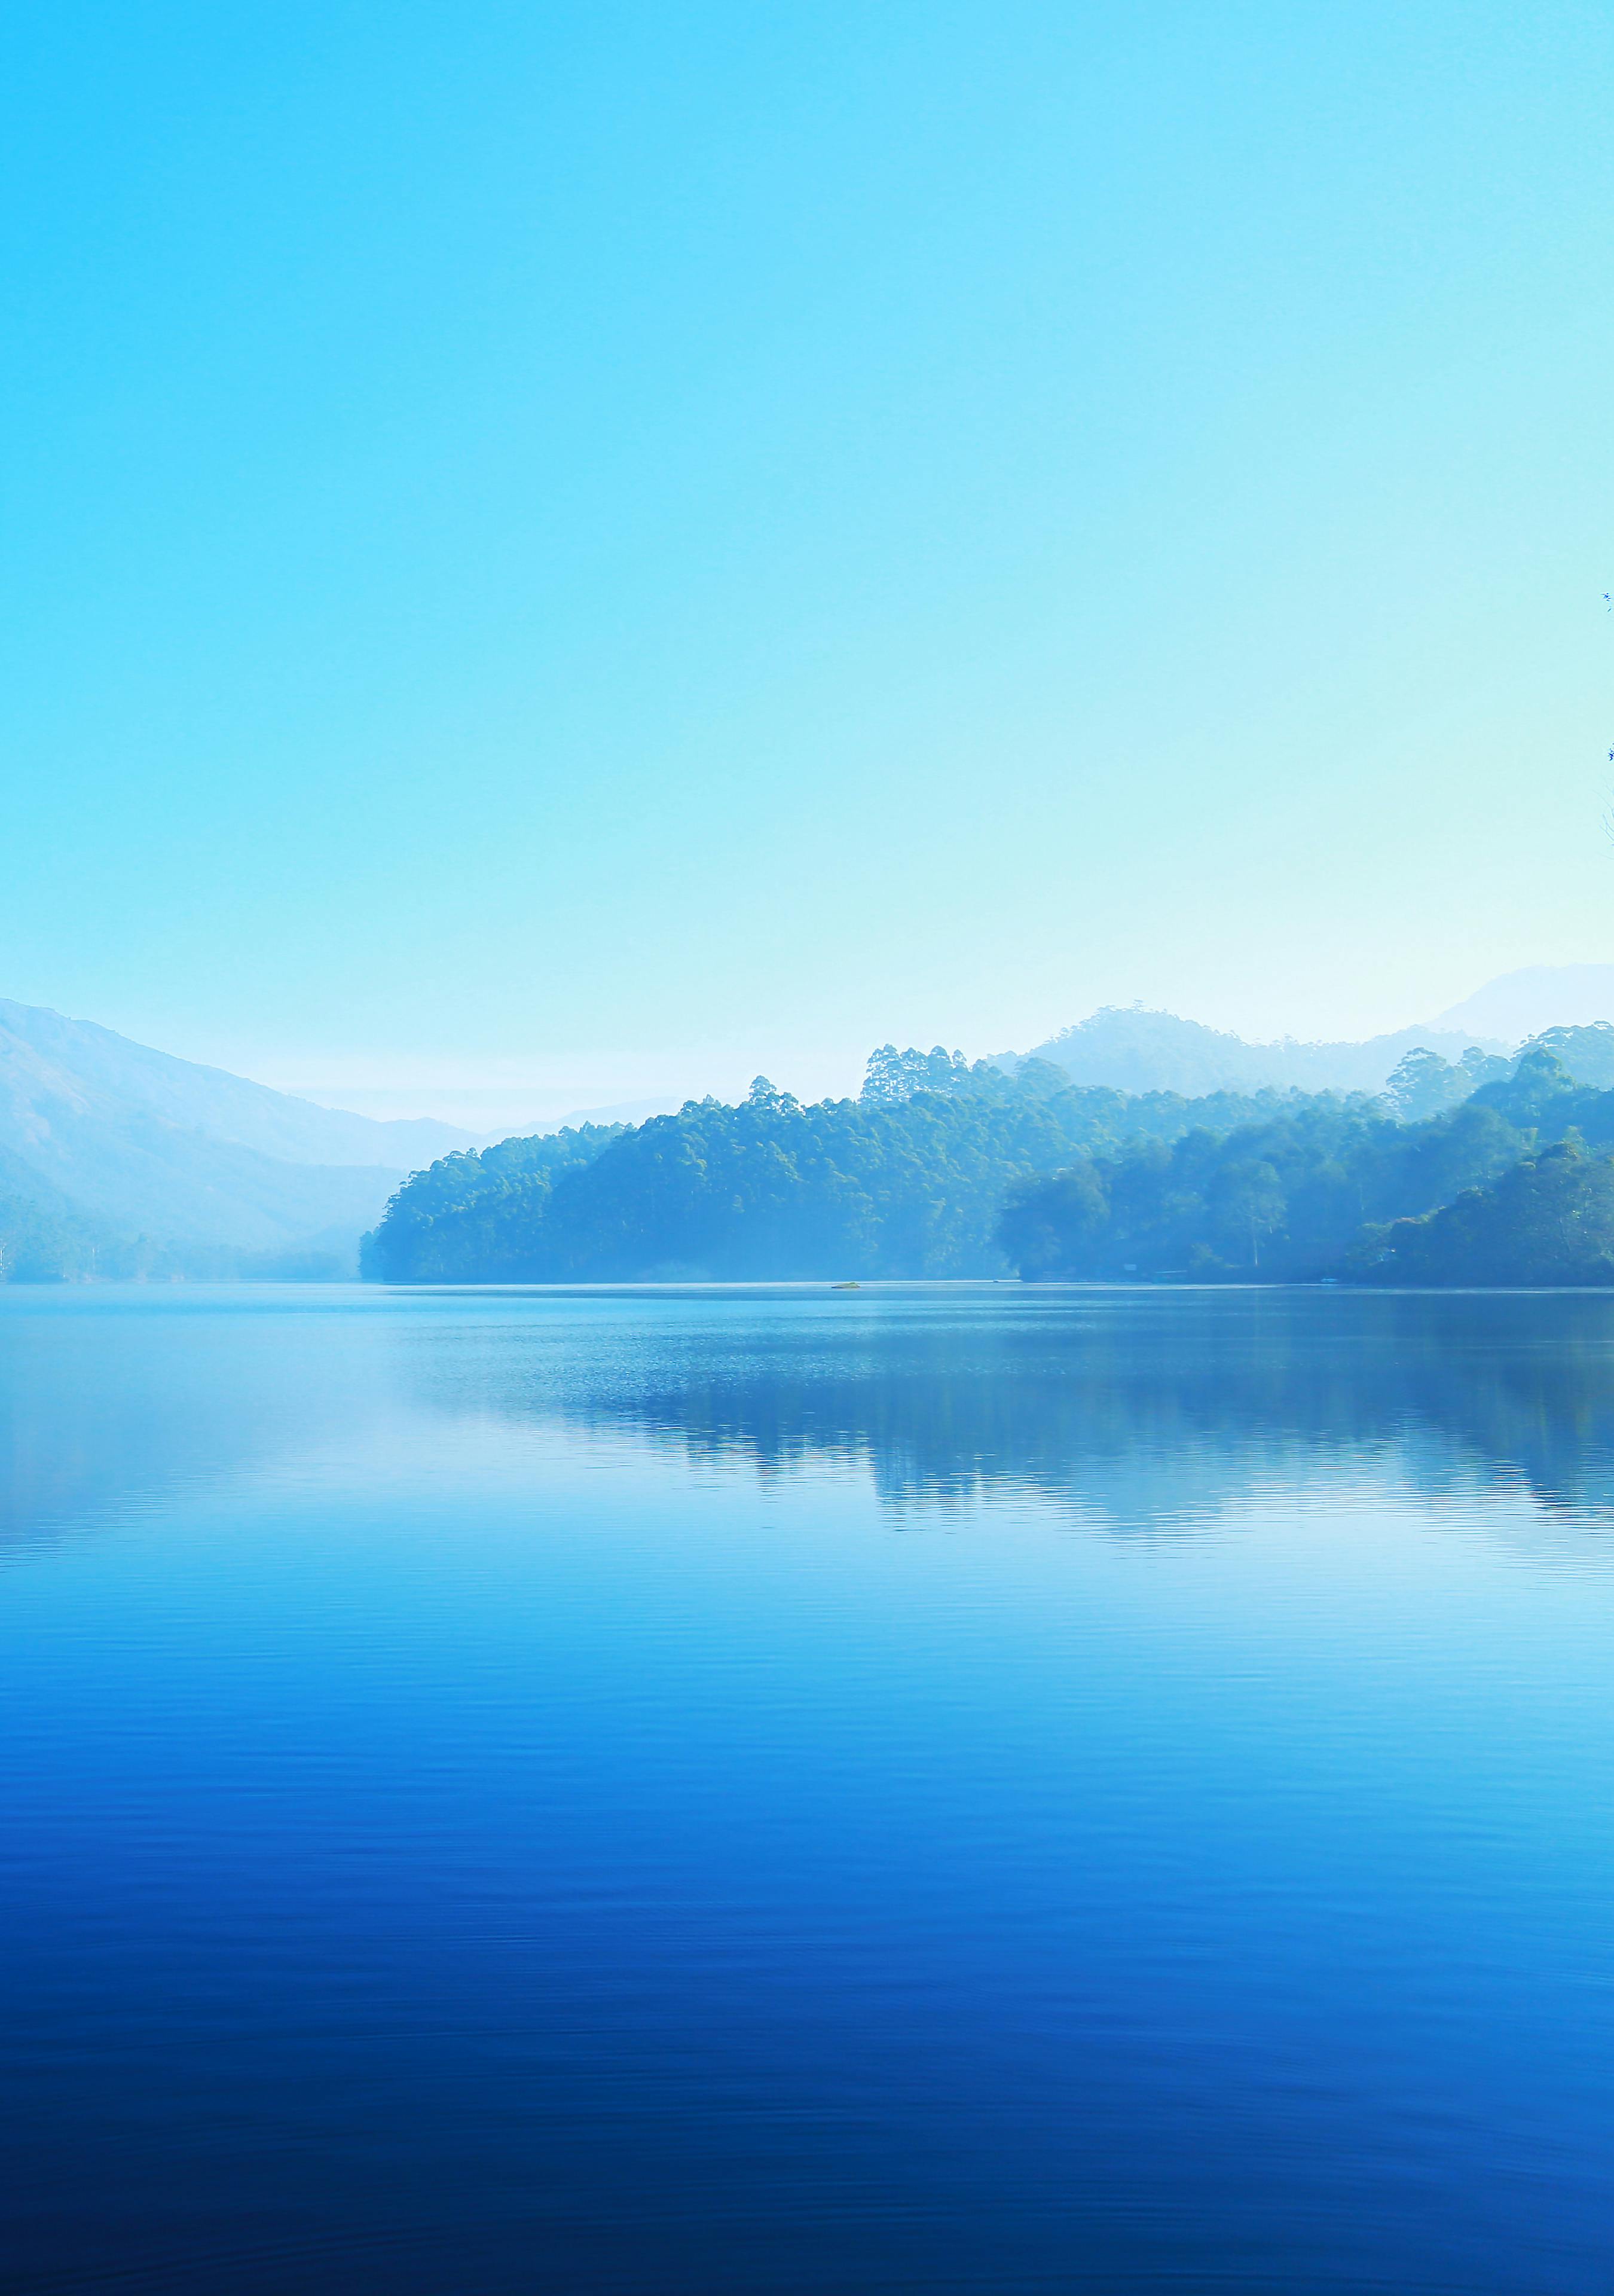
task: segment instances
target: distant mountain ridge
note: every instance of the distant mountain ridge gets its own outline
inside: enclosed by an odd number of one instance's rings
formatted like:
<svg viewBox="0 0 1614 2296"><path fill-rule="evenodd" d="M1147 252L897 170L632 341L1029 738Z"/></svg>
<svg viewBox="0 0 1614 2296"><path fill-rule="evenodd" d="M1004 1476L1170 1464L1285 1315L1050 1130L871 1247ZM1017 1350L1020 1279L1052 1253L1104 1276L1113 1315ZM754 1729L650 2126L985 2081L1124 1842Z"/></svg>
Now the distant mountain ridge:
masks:
<svg viewBox="0 0 1614 2296"><path fill-rule="evenodd" d="M1495 978L1435 1019L1435 1027L1454 1029L1473 1029L1504 1039L1513 1046L1556 1027L1614 1022L1614 964L1534 965Z"/></svg>
<svg viewBox="0 0 1614 2296"><path fill-rule="evenodd" d="M642 1124L589 1124L476 1159L477 1136L433 1119L384 1121L309 1103L49 1011L0 999L0 1278L98 1275L346 1275L355 1272L357 1246L408 1175L432 1167L432 1186L406 1191L416 1211L447 1188L429 1223L469 1266L500 1231L495 1258L514 1252L524 1274L561 1250L560 1213L667 1151L700 1198L702 1156L743 1146L766 1103L781 1136L806 1119L792 1099L758 1084L745 1110L726 1111L710 1098ZM816 1104L802 1150L823 1185L857 1199L875 1262L886 1272L978 1272L985 1267L996 1183L1090 1146L1099 1132L1226 1127L1254 1119L1254 1103L1292 1092L1380 1095L1382 1115L1410 1122L1454 1106L1513 1066L1506 1039L1437 1025L1411 1026L1358 1043L1254 1043L1171 1013L1109 1007L1024 1054L971 1063L961 1054L877 1051L859 1103ZM1488 984L1458 1011L1557 1012L1561 1026L1539 1026L1530 1041L1583 1087L1614 1087L1614 1021L1587 1012L1614 1005L1614 967L1539 968ZM879 1111L920 1096L930 1104L963 1095L979 1106L944 1119L982 1130L963 1164L927 1166L914 1201L881 1160L889 1145L901 1166L913 1144L884 1141ZM658 1247L645 1266L714 1264L730 1250L691 1233L669 1257ZM556 1210L537 1259L514 1232L552 1185ZM937 1218L964 1218L972 1242L922 1242ZM604 1209L633 1224L643 1210L631 1188ZM869 1165L852 1185L836 1160L841 1150ZM653 1100L594 1113L633 1118L656 1108ZM995 1127L1014 1138L998 1177ZM1073 1092L1086 1102L1054 1121L1053 1104ZM780 1202L780 1248L796 1214ZM769 1273L757 1228L755 1274ZM856 1219L834 1250L850 1253ZM987 1112L1006 1089L1015 1107ZM812 1127L836 1133L832 1154Z"/></svg>
<svg viewBox="0 0 1614 2296"><path fill-rule="evenodd" d="M1361 1042L1311 1043L1290 1039L1255 1044L1169 1013L1108 1006L1033 1047L1029 1054L1002 1056L999 1064L1012 1070L1023 1057L1045 1060L1061 1069L1074 1083L1135 1092L1170 1091L1192 1098L1210 1092L1295 1088L1306 1091L1380 1092L1405 1053L1421 1046L1454 1062L1471 1047L1499 1054L1505 1046L1463 1030L1440 1030L1426 1025L1406 1028Z"/></svg>
<svg viewBox="0 0 1614 2296"><path fill-rule="evenodd" d="M1010 1074L1020 1059L1035 1057L1055 1062L1075 1083L1140 1092L1163 1089L1192 1096L1212 1091L1249 1091L1259 1088L1381 1092L1404 1054L1421 1046L1454 1062L1469 1049L1504 1054L1550 1031L1614 1023L1614 964L1531 966L1495 978L1435 1019L1358 1041L1313 1042L1291 1038L1254 1043L1164 1010L1106 1006L1033 1046L1028 1054L994 1056Z"/></svg>
<svg viewBox="0 0 1614 2296"><path fill-rule="evenodd" d="M150 1260L171 1272L351 1272L358 1240L410 1167L468 1142L455 1128L429 1121L387 1123L319 1108L245 1080L142 1046L99 1026L0 999L0 1193L9 1233L74 1266L135 1271Z"/></svg>
<svg viewBox="0 0 1614 2296"><path fill-rule="evenodd" d="M434 1119L381 1120L322 1107L214 1068L194 1063L141 1045L98 1025L0 998L0 1092L11 1099L30 1074L114 1096L124 1108L287 1161L307 1164L373 1166L405 1169L472 1143L476 1136Z"/></svg>

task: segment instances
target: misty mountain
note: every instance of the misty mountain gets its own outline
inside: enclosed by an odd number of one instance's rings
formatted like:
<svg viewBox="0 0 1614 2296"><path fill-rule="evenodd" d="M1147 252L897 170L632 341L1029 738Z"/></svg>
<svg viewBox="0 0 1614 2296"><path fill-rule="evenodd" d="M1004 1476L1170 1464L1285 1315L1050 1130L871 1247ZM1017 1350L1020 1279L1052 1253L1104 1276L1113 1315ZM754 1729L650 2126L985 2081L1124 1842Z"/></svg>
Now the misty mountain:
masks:
<svg viewBox="0 0 1614 2296"><path fill-rule="evenodd" d="M143 1266L133 1246L141 1238L161 1267L223 1273L254 1264L334 1272L351 1267L359 1234L372 1225L408 1168L468 1137L440 1123L383 1123L314 1106L216 1070L190 1063L57 1013L0 1000L0 1189L8 1234L61 1271Z"/></svg>
<svg viewBox="0 0 1614 2296"><path fill-rule="evenodd" d="M577 1109L532 1128L535 1134L553 1135L565 1130L637 1123L651 1116L674 1112L681 1103L678 1095L666 1094L607 1104Z"/></svg>
<svg viewBox="0 0 1614 2296"><path fill-rule="evenodd" d="M1589 964L1561 966L1536 965L1496 977L1437 1019L1437 1028L1474 1031L1516 1044L1558 1026L1614 1022L1614 964Z"/></svg>
<svg viewBox="0 0 1614 2296"><path fill-rule="evenodd" d="M404 1171L474 1143L477 1136L434 1119L381 1120L327 1109L213 1068L196 1064L137 1044L103 1027L0 998L0 1090L9 1100L17 1090L28 1095L29 1076L71 1080L73 1086L136 1113L291 1162L325 1165L373 1165Z"/></svg>
<svg viewBox="0 0 1614 2296"><path fill-rule="evenodd" d="M1264 1089L1380 1093L1405 1053L1421 1046L1455 1062L1471 1046L1498 1053L1507 1046L1467 1031L1415 1025L1357 1043L1310 1043L1291 1039L1258 1045L1168 1013L1108 1006L1032 1048L1030 1055L1005 1055L998 1064L1012 1070L1024 1057L1053 1062L1078 1085L1107 1086L1134 1093L1167 1091L1190 1098L1217 1091L1249 1092Z"/></svg>

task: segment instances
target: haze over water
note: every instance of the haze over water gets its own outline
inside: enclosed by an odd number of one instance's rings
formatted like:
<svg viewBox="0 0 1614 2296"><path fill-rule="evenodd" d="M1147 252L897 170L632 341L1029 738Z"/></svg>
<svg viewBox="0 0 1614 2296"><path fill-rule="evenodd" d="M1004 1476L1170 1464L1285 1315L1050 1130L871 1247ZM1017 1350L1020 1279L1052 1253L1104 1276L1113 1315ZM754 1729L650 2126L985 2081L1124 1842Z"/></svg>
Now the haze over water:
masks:
<svg viewBox="0 0 1614 2296"><path fill-rule="evenodd" d="M577 1293L0 1289L0 1385L9 1450L0 1587L2 2288L393 2292L1199 2289L1603 2292L1613 2265L1614 1297L912 1287Z"/></svg>

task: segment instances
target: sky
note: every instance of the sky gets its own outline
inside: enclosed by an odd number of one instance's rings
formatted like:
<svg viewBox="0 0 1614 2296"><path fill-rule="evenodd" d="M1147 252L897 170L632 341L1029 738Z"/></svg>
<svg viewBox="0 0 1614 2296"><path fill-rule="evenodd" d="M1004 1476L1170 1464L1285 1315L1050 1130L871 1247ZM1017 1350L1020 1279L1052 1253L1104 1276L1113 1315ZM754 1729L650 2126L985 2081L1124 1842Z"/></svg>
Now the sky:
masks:
<svg viewBox="0 0 1614 2296"><path fill-rule="evenodd" d="M0 557L6 826L0 993L374 1113L479 1114L740 1088L758 1069L800 1093L850 1089L877 1042L1021 1048L1104 1004L1156 1004L1250 1035L1358 1036L1430 1016L1513 966L1614 959L1612 425L1614 18L1594 5L1019 5L1018 0L661 5L58 4L12 14L0 82Z"/></svg>

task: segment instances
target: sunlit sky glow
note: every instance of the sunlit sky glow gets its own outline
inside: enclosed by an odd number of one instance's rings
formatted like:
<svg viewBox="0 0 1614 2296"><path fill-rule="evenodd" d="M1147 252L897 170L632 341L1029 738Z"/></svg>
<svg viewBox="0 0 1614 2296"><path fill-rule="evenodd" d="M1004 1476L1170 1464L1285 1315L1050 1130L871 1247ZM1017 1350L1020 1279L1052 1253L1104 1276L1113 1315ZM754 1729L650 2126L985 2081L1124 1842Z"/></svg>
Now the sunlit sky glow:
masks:
<svg viewBox="0 0 1614 2296"><path fill-rule="evenodd" d="M848 1086L877 1040L1021 1046L1104 1002L1161 1004L1252 1034L1357 1035L1430 1014L1513 965L1614 957L1614 851L1602 828L1614 719L1610 195L1614 22L1597 6L826 4L768 6L64 5L12 22L4 117L5 708L12 865L0 916L0 988L190 1055L387 1111L527 1093L553 1104L740 1086L758 1068L803 1092Z"/></svg>

